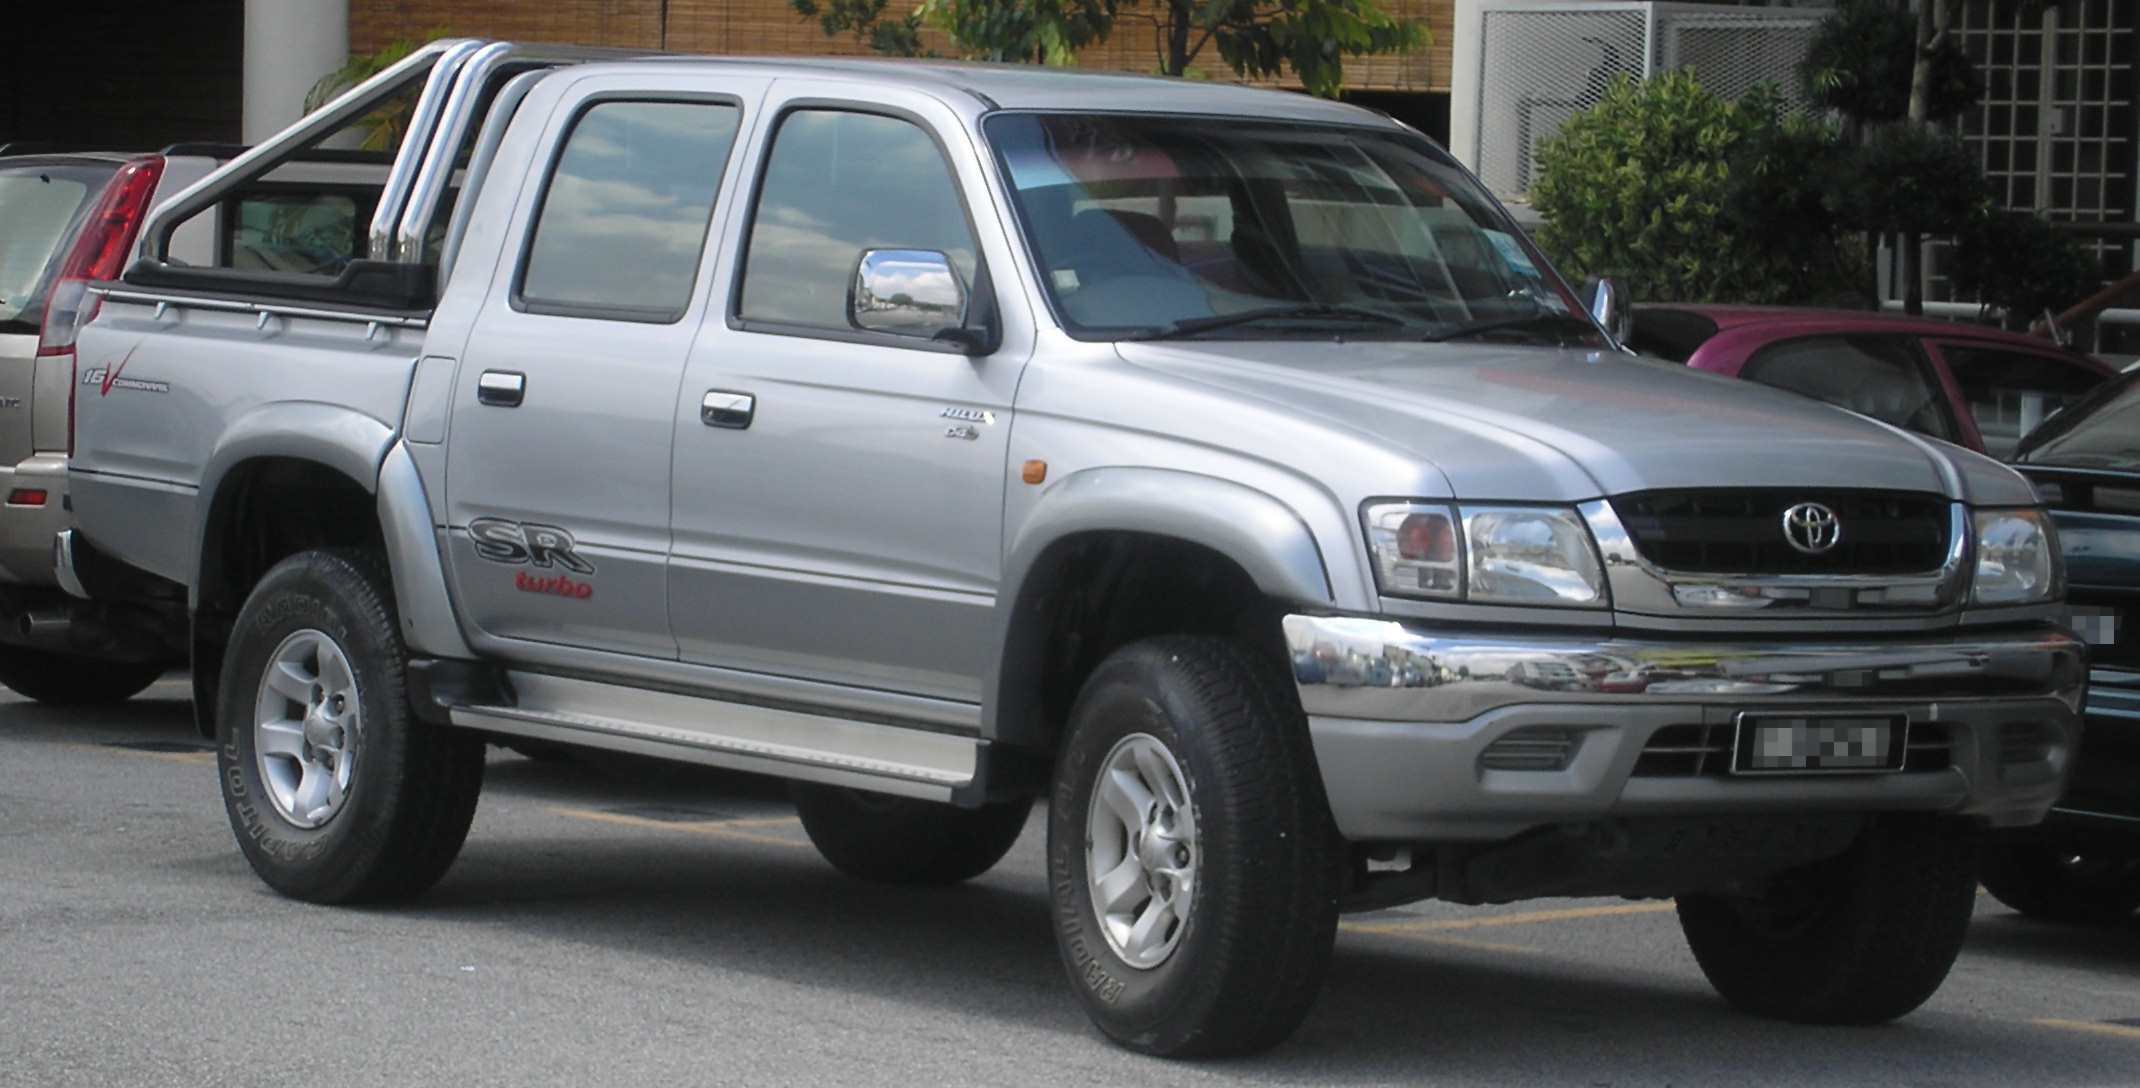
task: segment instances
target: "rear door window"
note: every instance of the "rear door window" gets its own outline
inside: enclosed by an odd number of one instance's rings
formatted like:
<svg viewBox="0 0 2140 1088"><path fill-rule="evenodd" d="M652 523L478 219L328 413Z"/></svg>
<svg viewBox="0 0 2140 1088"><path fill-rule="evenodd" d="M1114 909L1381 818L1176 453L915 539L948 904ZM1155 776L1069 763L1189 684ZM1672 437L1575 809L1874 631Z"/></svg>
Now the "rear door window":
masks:
<svg viewBox="0 0 2140 1088"><path fill-rule="evenodd" d="M690 300L723 170L737 131L740 110L733 102L603 101L590 106L575 122L556 161L530 237L517 302L529 312L659 322L680 320Z"/></svg>
<svg viewBox="0 0 2140 1088"><path fill-rule="evenodd" d="M2010 457L2020 439L2054 413L2073 403L2107 378L2074 360L2008 348L1936 342L1933 346L1948 369L1990 455L2003 459Z"/></svg>
<svg viewBox="0 0 2140 1088"><path fill-rule="evenodd" d="M1951 441L1956 433L1939 385L1925 358L1908 337L1897 335L1806 336L1769 345L1756 352L1741 370L1741 377L1795 392L1910 430Z"/></svg>
<svg viewBox="0 0 2140 1088"><path fill-rule="evenodd" d="M0 326L23 326L13 331L34 332L42 317L46 292L66 242L73 237L78 217L115 171L118 164L102 165L24 165L0 170Z"/></svg>

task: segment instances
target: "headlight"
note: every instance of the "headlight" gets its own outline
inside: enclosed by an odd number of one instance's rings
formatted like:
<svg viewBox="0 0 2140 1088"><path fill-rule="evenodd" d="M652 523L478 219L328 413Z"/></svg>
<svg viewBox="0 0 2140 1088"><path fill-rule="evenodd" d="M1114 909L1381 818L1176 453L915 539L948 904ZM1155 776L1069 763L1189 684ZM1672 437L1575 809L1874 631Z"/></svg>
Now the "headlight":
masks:
<svg viewBox="0 0 2140 1088"><path fill-rule="evenodd" d="M2062 572L2056 536L2044 511L2035 509L1974 510L1975 560L1972 601L1980 606L2026 604L2054 599L2061 592Z"/></svg>
<svg viewBox="0 0 2140 1088"><path fill-rule="evenodd" d="M1516 507L1462 507L1468 550L1469 597L1474 600L1504 601L1508 603L1595 607L1605 602L1602 567L1584 522L1572 510Z"/></svg>
<svg viewBox="0 0 2140 1088"><path fill-rule="evenodd" d="M1574 510L1554 508L1379 503L1366 507L1364 520L1380 589L1390 595L1568 607L1600 607L1606 603L1602 566L1587 528Z"/></svg>

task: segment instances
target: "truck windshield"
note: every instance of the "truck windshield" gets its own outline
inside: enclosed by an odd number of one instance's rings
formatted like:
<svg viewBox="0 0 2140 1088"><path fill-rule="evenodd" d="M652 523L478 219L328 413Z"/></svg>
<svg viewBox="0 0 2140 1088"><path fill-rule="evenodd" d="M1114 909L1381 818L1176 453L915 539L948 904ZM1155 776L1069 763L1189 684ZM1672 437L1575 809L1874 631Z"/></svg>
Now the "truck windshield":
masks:
<svg viewBox="0 0 2140 1088"><path fill-rule="evenodd" d="M1080 339L1264 338L1308 335L1408 339L1490 336L1597 342L1597 330L1535 249L1453 162L1424 141L1372 130L1138 115L1005 114L990 117L984 126L1013 188L1027 242L1060 319Z"/></svg>
<svg viewBox="0 0 2140 1088"><path fill-rule="evenodd" d="M2020 464L2140 472L2140 375L2128 374L2101 387L2085 399L2059 413L2021 441L2015 460Z"/></svg>

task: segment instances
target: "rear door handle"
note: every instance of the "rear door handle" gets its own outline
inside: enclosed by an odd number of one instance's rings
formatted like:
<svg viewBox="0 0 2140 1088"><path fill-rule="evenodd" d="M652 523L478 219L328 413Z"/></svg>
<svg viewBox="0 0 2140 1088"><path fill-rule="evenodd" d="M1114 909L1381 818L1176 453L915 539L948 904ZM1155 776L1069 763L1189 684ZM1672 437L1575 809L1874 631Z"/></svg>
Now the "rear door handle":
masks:
<svg viewBox="0 0 2140 1088"><path fill-rule="evenodd" d="M744 429L749 427L753 421L755 409L755 397L751 394L734 391L710 390L703 396L701 408L701 420L706 426L730 429Z"/></svg>
<svg viewBox="0 0 2140 1088"><path fill-rule="evenodd" d="M527 378L524 373L495 370L486 370L480 374L477 386L477 399L479 404L503 407L517 407L523 402Z"/></svg>

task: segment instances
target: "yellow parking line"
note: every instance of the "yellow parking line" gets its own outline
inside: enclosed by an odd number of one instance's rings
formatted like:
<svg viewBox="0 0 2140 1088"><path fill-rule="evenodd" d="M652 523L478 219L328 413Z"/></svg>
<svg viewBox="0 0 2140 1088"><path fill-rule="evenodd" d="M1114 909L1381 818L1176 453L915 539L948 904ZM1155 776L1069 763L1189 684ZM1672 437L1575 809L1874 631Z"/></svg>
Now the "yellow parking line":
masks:
<svg viewBox="0 0 2140 1088"><path fill-rule="evenodd" d="M1535 947L1496 943L1404 931L1392 928L1383 929L1355 927L1349 924L1341 924L1342 929L1416 942L1503 953L1534 955L1542 954L1544 950Z"/></svg>
<svg viewBox="0 0 2140 1088"><path fill-rule="evenodd" d="M1670 902L1660 902L1529 912L1484 917L1381 924L1345 923L1342 928L1361 933L1397 936L1425 932L1540 923L1602 917L1657 913L1673 910L1675 905Z"/></svg>
<svg viewBox="0 0 2140 1088"><path fill-rule="evenodd" d="M95 752L115 752L193 765L215 765L216 755L213 751L161 752L105 745L67 742L66 747Z"/></svg>
<svg viewBox="0 0 2140 1088"><path fill-rule="evenodd" d="M2129 1039L2140 1040L2140 1028L2119 1025L2052 1019L2037 1019L2030 1022L2037 1025L2062 1029L2110 1035Z"/></svg>
<svg viewBox="0 0 2140 1088"><path fill-rule="evenodd" d="M734 828L790 825L800 822L794 818L692 822L669 822L595 811L552 806L549 812L567 817L641 828L692 833L790 847L805 847L806 842L740 831Z"/></svg>

